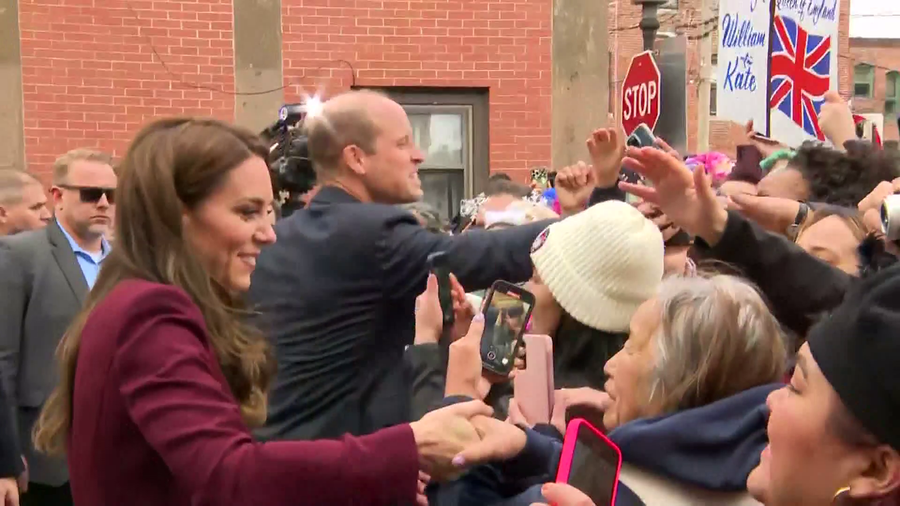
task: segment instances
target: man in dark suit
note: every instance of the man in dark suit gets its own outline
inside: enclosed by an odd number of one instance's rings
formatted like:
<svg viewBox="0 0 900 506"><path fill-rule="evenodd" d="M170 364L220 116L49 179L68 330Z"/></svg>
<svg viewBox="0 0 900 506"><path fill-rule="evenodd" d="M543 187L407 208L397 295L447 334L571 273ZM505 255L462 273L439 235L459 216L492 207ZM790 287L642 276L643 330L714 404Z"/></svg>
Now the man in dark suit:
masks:
<svg viewBox="0 0 900 506"><path fill-rule="evenodd" d="M81 308L84 298L95 280L109 247L103 237L111 225L116 177L107 155L89 150L73 150L59 158L54 165L52 193L56 218L44 229L21 233L0 239L0 297L5 307L0 314L0 374L14 409L19 442L28 463L29 479L28 491L22 497L22 505L64 506L71 503L66 462L34 452L31 433L42 406L56 386L58 375L55 351L68 326Z"/></svg>
<svg viewBox="0 0 900 506"><path fill-rule="evenodd" d="M39 180L27 172L8 168L0 170L0 237L45 227L51 218L50 213L46 206L47 198ZM25 485L24 464L13 419L14 415L12 403L5 387L0 389L0 504L11 504L18 505L20 489L19 485Z"/></svg>
<svg viewBox="0 0 900 506"><path fill-rule="evenodd" d="M446 251L450 269L467 289L483 289L499 278L515 282L527 280L533 272L529 254L532 241L549 223L538 223L496 232L475 231L454 237L430 233L410 213L394 206L419 200L423 194L417 170L424 157L416 145L407 115L399 104L375 92L350 92L327 101L320 115L307 120L310 154L322 188L309 206L276 224L277 243L263 250L254 273L248 302L262 313L258 321L274 342L279 371L270 396L268 425L257 433L264 439L309 439L339 436L346 433L361 435L410 419L410 388L413 380L403 358L404 348L413 343L415 298L426 287L428 254Z"/></svg>

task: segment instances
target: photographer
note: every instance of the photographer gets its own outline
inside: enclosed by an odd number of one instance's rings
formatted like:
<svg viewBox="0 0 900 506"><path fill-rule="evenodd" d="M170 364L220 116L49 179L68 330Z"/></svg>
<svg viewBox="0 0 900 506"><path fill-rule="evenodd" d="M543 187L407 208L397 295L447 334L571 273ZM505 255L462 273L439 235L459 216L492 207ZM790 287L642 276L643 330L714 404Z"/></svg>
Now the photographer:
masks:
<svg viewBox="0 0 900 506"><path fill-rule="evenodd" d="M426 258L433 252L446 251L450 269L465 287L482 290L499 278L519 283L531 277L530 245L549 222L541 222L496 232L475 231L454 237L430 233L408 212L394 205L418 201L423 193L417 171L424 154L414 145L412 128L402 106L382 95L371 91L352 91L329 100L319 115L305 119L310 156L321 189L307 206L276 224L277 243L263 250L253 277L248 300L261 317L259 322L275 342L279 371L271 393L268 422L258 435L265 439L306 439L366 434L410 419L410 375L403 361L404 348L413 342L415 297L424 290L428 272Z"/></svg>

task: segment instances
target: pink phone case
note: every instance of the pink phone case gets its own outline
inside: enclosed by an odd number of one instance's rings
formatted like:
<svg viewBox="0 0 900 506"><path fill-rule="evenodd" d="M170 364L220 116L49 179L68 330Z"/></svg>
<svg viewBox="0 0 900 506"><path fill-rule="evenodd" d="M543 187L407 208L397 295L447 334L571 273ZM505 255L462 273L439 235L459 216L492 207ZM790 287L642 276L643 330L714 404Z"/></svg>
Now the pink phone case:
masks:
<svg viewBox="0 0 900 506"><path fill-rule="evenodd" d="M514 380L514 397L518 406L527 420L532 423L549 423L552 414L554 394L552 339L546 335L524 335L523 340L525 345L526 361L526 370L519 371Z"/></svg>
<svg viewBox="0 0 900 506"><path fill-rule="evenodd" d="M592 425L586 420L581 418L577 418L570 421L566 429L563 448L558 469L556 480L557 483L568 483L568 479L570 474L579 431L583 426L587 428L614 451L617 456L615 479L612 489L612 499L609 506L615 504L620 473L621 473L622 457L619 448L600 431ZM596 505L599 506L608 506L606 505Z"/></svg>

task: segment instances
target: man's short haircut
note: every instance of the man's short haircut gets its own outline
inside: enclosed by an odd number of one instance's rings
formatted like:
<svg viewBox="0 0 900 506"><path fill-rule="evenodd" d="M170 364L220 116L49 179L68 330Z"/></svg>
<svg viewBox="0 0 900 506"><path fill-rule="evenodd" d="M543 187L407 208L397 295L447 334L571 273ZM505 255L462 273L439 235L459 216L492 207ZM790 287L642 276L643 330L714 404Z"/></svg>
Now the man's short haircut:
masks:
<svg viewBox="0 0 900 506"><path fill-rule="evenodd" d="M489 181L485 192L485 196L488 197L499 195L511 195L517 198L523 198L531 194L531 189L526 185L512 181L503 179L494 179L496 180Z"/></svg>
<svg viewBox="0 0 900 506"><path fill-rule="evenodd" d="M307 131L309 155L317 174L332 174L340 164L344 148L354 144L368 154L374 153L376 141L380 133L380 129L367 108L363 98L371 97L387 98L384 94L370 90L358 90L349 92L343 96L336 97L330 100L347 100L347 102L335 107L329 107L327 103L320 115L306 119L304 127Z"/></svg>
<svg viewBox="0 0 900 506"><path fill-rule="evenodd" d="M26 186L34 184L41 185L40 181L32 174L13 168L4 168L0 170L0 205L7 206L18 204L22 201L23 195L23 190Z"/></svg>
<svg viewBox="0 0 900 506"><path fill-rule="evenodd" d="M502 180L507 181L512 181L511 177L507 174L503 172L496 172L492 174L489 177L488 181L490 182Z"/></svg>
<svg viewBox="0 0 900 506"><path fill-rule="evenodd" d="M79 161L86 161L104 163L112 166L113 160L112 156L108 154L98 150L83 148L77 148L69 151L56 159L53 165L52 176L52 184L57 185L65 183L68 175L69 169L72 163Z"/></svg>

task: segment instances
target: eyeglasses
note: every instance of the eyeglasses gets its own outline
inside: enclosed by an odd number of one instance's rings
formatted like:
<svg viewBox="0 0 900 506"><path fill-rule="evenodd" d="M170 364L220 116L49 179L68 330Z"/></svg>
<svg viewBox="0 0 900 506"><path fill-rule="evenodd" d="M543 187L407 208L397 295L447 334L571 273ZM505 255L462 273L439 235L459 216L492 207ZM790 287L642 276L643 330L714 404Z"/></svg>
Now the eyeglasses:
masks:
<svg viewBox="0 0 900 506"><path fill-rule="evenodd" d="M114 204L114 197L115 189L113 188L94 187L84 186L62 185L57 185L61 188L79 192L80 200L85 203L97 203L105 195L109 204Z"/></svg>

